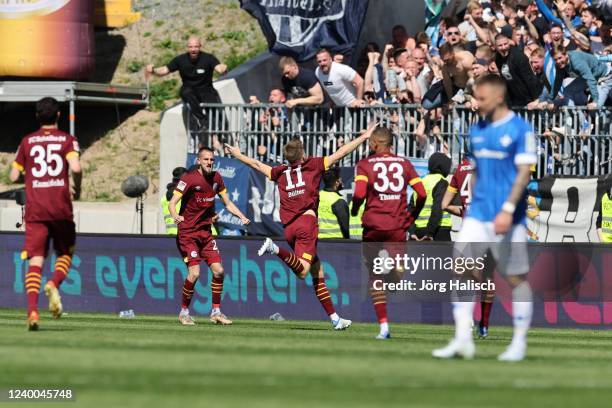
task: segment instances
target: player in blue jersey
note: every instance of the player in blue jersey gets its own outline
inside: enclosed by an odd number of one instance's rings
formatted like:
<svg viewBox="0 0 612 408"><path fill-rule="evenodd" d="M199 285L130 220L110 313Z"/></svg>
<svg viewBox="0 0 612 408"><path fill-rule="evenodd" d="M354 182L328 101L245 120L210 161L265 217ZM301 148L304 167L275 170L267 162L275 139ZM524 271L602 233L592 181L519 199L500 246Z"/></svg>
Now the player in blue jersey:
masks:
<svg viewBox="0 0 612 408"><path fill-rule="evenodd" d="M455 256L481 257L489 248L497 261L498 269L512 288L512 302L514 334L510 346L497 359L504 361L520 361L526 356L526 338L532 315L532 291L526 278L529 267L527 252L527 231L525 223L526 209L526 187L530 179L530 166L536 163L536 147L533 133L530 125L511 111L506 104L507 90L504 80L498 76L488 75L477 79L475 87L475 93L480 113L484 119L473 126L470 133L471 157L475 165L472 201L455 244ZM433 351L433 357L450 358L454 357L473 358L475 350L471 329L474 304L473 292L454 292L453 297L453 315L455 323L455 336L447 346Z"/></svg>

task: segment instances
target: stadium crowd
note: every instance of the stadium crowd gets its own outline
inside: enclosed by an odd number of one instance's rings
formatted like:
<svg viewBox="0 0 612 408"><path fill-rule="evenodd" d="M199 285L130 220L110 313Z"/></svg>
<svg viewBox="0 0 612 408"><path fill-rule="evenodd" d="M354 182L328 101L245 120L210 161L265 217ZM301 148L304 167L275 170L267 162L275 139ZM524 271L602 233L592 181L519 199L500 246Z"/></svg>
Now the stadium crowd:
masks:
<svg viewBox="0 0 612 408"><path fill-rule="evenodd" d="M380 104L399 103L421 104L427 111L442 106L460 105L476 109L472 94L474 79L489 72L500 75L507 81L510 91L509 99L512 106L554 110L562 106L587 106L594 108L609 105L608 96L612 83L612 72L609 65L612 48L610 22L587 0L558 1L551 5L544 0L470 0L462 22L451 16L441 20L435 42L424 31L410 37L405 27L400 25L393 27L390 41L382 49L377 43L369 43L359 56L355 69L336 61L345 60L343 55L332 55L328 50L320 50L316 57L318 66L314 72L300 66L290 57L281 58L280 65L283 75L283 92L288 99L287 107L317 105L326 102L338 107L355 107Z"/></svg>

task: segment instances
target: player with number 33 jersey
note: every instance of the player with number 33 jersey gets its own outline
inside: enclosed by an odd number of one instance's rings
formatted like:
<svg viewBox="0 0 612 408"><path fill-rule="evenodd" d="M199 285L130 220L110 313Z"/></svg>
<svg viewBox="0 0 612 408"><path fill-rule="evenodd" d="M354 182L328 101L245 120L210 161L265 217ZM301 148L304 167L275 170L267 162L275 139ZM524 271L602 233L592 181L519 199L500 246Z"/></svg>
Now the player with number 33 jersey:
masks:
<svg viewBox="0 0 612 408"><path fill-rule="evenodd" d="M365 210L362 217L363 229L363 242L405 242L408 228L418 216L425 203L426 197L426 191L413 166L408 159L396 155L391 152L393 136L390 130L386 128L377 128L370 139L370 147L371 155L357 163L355 179L355 189L351 215L357 215L360 207L365 199ZM374 289L375 276L371 276L370 289L370 294L380 327L380 332L376 338L381 340L390 338L388 322L385 291ZM412 187L417 194L417 200L412 214L408 212L407 203L407 191L408 186ZM386 256L395 256L387 251ZM389 248L393 251L393 244Z"/></svg>

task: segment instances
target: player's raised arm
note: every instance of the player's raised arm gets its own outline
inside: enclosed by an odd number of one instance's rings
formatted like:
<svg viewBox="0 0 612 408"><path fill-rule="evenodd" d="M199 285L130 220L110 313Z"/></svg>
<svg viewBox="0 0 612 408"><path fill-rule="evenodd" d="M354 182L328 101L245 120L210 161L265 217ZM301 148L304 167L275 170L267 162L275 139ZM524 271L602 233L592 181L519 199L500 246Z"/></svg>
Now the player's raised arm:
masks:
<svg viewBox="0 0 612 408"><path fill-rule="evenodd" d="M226 190L223 191L218 194L229 212L239 218L244 225L250 224L250 220L246 217L234 203L230 200Z"/></svg>
<svg viewBox="0 0 612 408"><path fill-rule="evenodd" d="M350 142L344 145L331 155L327 157L327 167L331 167L336 163L359 147L364 141L368 140L378 125L378 122L374 121L368 127L361 135Z"/></svg>
<svg viewBox="0 0 612 408"><path fill-rule="evenodd" d="M238 146L232 146L226 143L225 146L225 151L236 159L256 170L264 174L267 178L271 178L271 173L272 167L261 162L255 159L249 157L241 153Z"/></svg>

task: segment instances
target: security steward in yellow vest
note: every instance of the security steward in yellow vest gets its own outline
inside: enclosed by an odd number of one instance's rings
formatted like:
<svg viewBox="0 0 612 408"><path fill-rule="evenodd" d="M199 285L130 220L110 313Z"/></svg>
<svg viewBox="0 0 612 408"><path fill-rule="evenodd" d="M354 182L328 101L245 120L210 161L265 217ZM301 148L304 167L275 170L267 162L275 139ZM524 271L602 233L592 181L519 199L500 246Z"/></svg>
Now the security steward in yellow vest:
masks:
<svg viewBox="0 0 612 408"><path fill-rule="evenodd" d="M609 192L604 192L601 198L601 204L599 213L598 217L596 221L596 226L599 237L601 243L605 243L612 244L612 188Z"/></svg>
<svg viewBox="0 0 612 408"><path fill-rule="evenodd" d="M363 231L362 218L363 214L365 210L365 205L361 205L358 212L357 216L350 215L349 222L349 234L351 239L362 240ZM352 209L353 203L349 205L351 212L348 214L352 214Z"/></svg>
<svg viewBox="0 0 612 408"><path fill-rule="evenodd" d="M166 228L166 234L170 236L176 236L178 231L177 225L175 224L174 220L170 214L169 207L169 202L172 197L174 191L177 184L180 179L187 171L187 169L183 167L176 167L172 173L173 177L172 182L167 184L167 189L166 194L161 198L160 202L162 209L165 224ZM176 208L177 212L180 210L181 202L179 201Z"/></svg>
<svg viewBox="0 0 612 408"><path fill-rule="evenodd" d="M342 187L342 182L340 176L340 170L337 166L327 170L323 176L324 189L319 192L319 198L318 217L319 229L318 238L350 238L349 231L349 209L348 204L339 192Z"/></svg>
<svg viewBox="0 0 612 408"><path fill-rule="evenodd" d="M451 231L452 223L450 213L442 210L442 201L445 193L448 187L448 181L446 180L451 168L451 159L442 153L435 153L429 158L428 165L429 174L422 178L423 184L427 193L427 198L424 206L412 227L411 236L413 239L420 240L451 241ZM415 205L416 195L413 195L411 206Z"/></svg>

